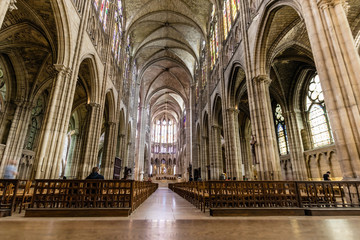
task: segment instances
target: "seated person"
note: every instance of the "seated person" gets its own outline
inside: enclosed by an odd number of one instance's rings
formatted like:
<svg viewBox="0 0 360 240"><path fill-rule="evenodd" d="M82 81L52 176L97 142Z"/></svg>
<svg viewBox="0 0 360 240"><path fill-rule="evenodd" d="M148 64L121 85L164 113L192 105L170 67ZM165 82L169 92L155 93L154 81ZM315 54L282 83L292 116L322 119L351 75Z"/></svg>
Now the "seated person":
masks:
<svg viewBox="0 0 360 240"><path fill-rule="evenodd" d="M330 177L330 171L328 171L323 175L323 179L326 181L330 181L331 180Z"/></svg>
<svg viewBox="0 0 360 240"><path fill-rule="evenodd" d="M99 168L97 167L95 167L92 169L92 173L85 179L97 179L101 180L99 179L104 179L104 176L100 175L99 172Z"/></svg>

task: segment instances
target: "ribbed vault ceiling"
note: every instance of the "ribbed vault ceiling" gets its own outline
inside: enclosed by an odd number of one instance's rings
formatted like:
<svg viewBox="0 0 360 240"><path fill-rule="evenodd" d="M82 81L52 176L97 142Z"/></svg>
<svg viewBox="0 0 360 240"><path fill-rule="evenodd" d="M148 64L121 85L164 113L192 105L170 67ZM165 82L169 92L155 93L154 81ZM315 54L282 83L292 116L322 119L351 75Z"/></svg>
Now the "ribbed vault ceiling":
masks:
<svg viewBox="0 0 360 240"><path fill-rule="evenodd" d="M207 35L208 23L212 9L213 1L208 0L125 0L124 6L126 21L126 29L131 39L131 54L136 61L141 82L140 96L143 104L151 106L151 112L153 119L166 112L174 116L178 120L180 115L184 108L189 105L190 91L193 80L196 67L198 65L201 51L201 47L204 43Z"/></svg>

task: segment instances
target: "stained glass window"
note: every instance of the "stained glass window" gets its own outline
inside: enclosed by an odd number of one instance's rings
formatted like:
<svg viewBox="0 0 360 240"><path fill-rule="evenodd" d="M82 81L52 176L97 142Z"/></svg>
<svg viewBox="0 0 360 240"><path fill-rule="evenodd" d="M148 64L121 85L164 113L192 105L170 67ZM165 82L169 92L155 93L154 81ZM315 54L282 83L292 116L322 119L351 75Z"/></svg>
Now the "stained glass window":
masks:
<svg viewBox="0 0 360 240"><path fill-rule="evenodd" d="M218 23L216 23L215 26L215 57L217 60L219 53L219 44L218 29Z"/></svg>
<svg viewBox="0 0 360 240"><path fill-rule="evenodd" d="M107 0L102 0L102 3L101 4L99 17L101 21L103 20L105 9Z"/></svg>
<svg viewBox="0 0 360 240"><path fill-rule="evenodd" d="M176 143L176 125L175 121L164 116L163 118L159 119L154 122L154 128L157 130L153 131L154 135L154 146L155 152L159 151L162 153L169 153L172 148L172 144Z"/></svg>
<svg viewBox="0 0 360 240"><path fill-rule="evenodd" d="M234 21L237 15L238 8L237 4L237 0L231 0L232 20Z"/></svg>
<svg viewBox="0 0 360 240"><path fill-rule="evenodd" d="M240 5L240 1L238 0L224 0L223 9L223 14L224 34L224 39L227 39L229 33L231 29L234 24L235 19L238 13Z"/></svg>
<svg viewBox="0 0 360 240"><path fill-rule="evenodd" d="M218 57L219 51L219 46L218 29L218 25L217 20L215 14L215 6L213 6L212 17L211 16L212 21L210 31L210 45L211 63L211 68L213 68L215 64Z"/></svg>
<svg viewBox="0 0 360 240"><path fill-rule="evenodd" d="M313 148L325 146L333 143L334 142L326 108L324 101L324 97L320 82L319 76L317 74L310 82L308 90L308 93L306 101L306 106L308 113L308 120L311 133Z"/></svg>
<svg viewBox="0 0 360 240"><path fill-rule="evenodd" d="M106 29L107 25L107 18L109 11L109 1L106 1L106 3L104 15L103 24L103 28Z"/></svg>
<svg viewBox="0 0 360 240"><path fill-rule="evenodd" d="M99 0L94 0L94 5L97 10L98 8L98 4Z"/></svg>
<svg viewBox="0 0 360 240"><path fill-rule="evenodd" d="M224 1L223 16L224 32L224 39L226 39L228 34L228 28L227 15L227 11L225 2Z"/></svg>
<svg viewBox="0 0 360 240"><path fill-rule="evenodd" d="M230 31L232 23L231 17L230 4L230 0L226 0L226 5L227 19L228 25L227 23L228 31L228 32Z"/></svg>
<svg viewBox="0 0 360 240"><path fill-rule="evenodd" d="M118 0L118 3L117 8L114 15L115 20L113 36L112 51L114 55L115 62L119 62L120 53L121 47L122 31L123 17L123 13L122 4L121 0Z"/></svg>
<svg viewBox="0 0 360 240"><path fill-rule="evenodd" d="M167 143L167 121L164 119L163 118L162 126L161 139L161 143Z"/></svg>
<svg viewBox="0 0 360 240"><path fill-rule="evenodd" d="M112 47L112 52L114 53L116 49L117 41L118 32L118 28L117 24L114 24L113 40ZM117 19L117 12L115 12L115 19Z"/></svg>
<svg viewBox="0 0 360 240"><path fill-rule="evenodd" d="M160 129L161 127L160 120L158 120L156 125L156 129L155 142L158 143L160 142Z"/></svg>
<svg viewBox="0 0 360 240"><path fill-rule="evenodd" d="M174 138L173 125L172 121L170 119L168 129L168 143L172 143L174 142L173 139Z"/></svg>
<svg viewBox="0 0 360 240"><path fill-rule="evenodd" d="M278 144L280 155L285 155L289 153L289 149L287 133L286 128L285 120L282 113L282 109L280 105L278 104L276 105L275 114L276 134L277 134Z"/></svg>

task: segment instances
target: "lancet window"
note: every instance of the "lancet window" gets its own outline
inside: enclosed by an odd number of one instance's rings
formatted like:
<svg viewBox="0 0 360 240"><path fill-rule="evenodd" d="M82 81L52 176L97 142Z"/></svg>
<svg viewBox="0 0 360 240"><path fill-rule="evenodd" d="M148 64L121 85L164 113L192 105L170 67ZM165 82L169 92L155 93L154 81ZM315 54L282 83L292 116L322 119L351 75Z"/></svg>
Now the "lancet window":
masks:
<svg viewBox="0 0 360 240"><path fill-rule="evenodd" d="M103 26L104 31L105 30L107 26L107 19L109 12L109 10L110 0L94 0L94 5L95 9L99 12L99 18Z"/></svg>
<svg viewBox="0 0 360 240"><path fill-rule="evenodd" d="M210 36L210 45L211 65L211 69L213 68L217 60L219 52L219 44L218 29L218 25L216 16L215 11L216 13L215 6L213 6L213 10L211 16Z"/></svg>
<svg viewBox="0 0 360 240"><path fill-rule="evenodd" d="M310 129L312 144L314 148L325 146L334 143L333 137L326 108L324 101L324 97L322 89L320 84L320 80L317 74L310 82L308 89L308 93L307 95L306 102L307 118Z"/></svg>
<svg viewBox="0 0 360 240"><path fill-rule="evenodd" d="M120 57L121 45L122 36L123 16L123 11L122 4L121 0L118 0L117 8L114 15L115 17L114 31L113 36L112 50L116 62L119 62Z"/></svg>
<svg viewBox="0 0 360 240"><path fill-rule="evenodd" d="M173 120L164 117L163 119L159 119L154 123L153 128L153 132L154 136L153 138L155 143L168 144L175 143L176 126Z"/></svg>
<svg viewBox="0 0 360 240"><path fill-rule="evenodd" d="M276 132L277 136L278 144L280 155L286 155L289 153L289 149L287 131L285 121L280 104L278 104L276 105L275 114L275 118Z"/></svg>
<svg viewBox="0 0 360 240"><path fill-rule="evenodd" d="M234 24L236 18L239 11L240 4L240 0L224 0L223 9L223 15L224 35L224 39L227 39L228 33L230 32L231 28Z"/></svg>

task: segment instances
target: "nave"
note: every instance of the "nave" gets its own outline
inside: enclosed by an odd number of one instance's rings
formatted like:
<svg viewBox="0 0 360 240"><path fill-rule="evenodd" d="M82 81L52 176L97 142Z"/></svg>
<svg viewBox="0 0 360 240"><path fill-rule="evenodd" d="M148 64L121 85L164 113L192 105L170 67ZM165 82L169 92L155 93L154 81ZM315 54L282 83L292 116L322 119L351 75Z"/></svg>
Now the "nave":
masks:
<svg viewBox="0 0 360 240"><path fill-rule="evenodd" d="M15 215L11 217L0 219L1 240L23 239L30 240L34 239L38 240L45 239L49 240L74 239L80 240L85 239L168 239L174 240L193 239L201 240L206 239L274 239L278 240L285 239L324 239L328 240L335 239L358 239L360 232L359 225L360 221L359 217L236 217L218 218L210 217L209 212L203 213L178 195L166 188L160 188L145 201L130 217L116 218L30 218L24 219L22 215Z"/></svg>

